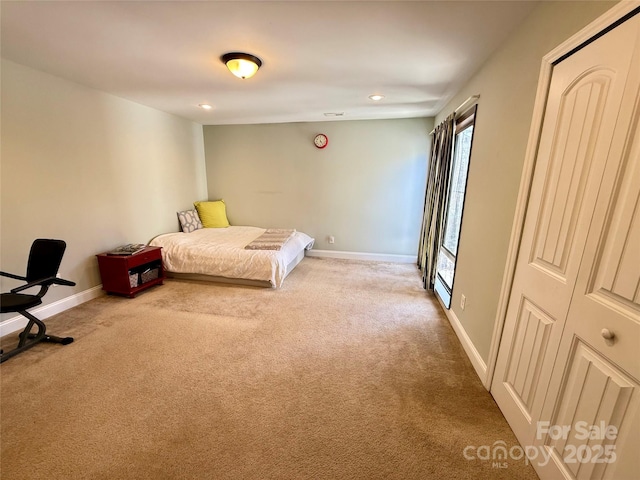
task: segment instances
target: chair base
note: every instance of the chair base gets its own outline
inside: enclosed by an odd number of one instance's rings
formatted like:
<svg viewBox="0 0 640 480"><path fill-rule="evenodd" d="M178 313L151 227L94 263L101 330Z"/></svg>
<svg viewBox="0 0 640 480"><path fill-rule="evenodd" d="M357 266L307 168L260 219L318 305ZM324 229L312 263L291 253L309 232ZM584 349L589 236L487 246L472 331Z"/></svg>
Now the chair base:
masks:
<svg viewBox="0 0 640 480"><path fill-rule="evenodd" d="M46 334L46 325L42 321L25 311L18 312L30 320L24 330L19 335L19 342L17 347L5 353L0 349L0 363L1 363L26 350L41 342L60 343L58 344L66 345L73 342L73 337L59 337ZM37 333L30 333L34 325L38 327Z"/></svg>

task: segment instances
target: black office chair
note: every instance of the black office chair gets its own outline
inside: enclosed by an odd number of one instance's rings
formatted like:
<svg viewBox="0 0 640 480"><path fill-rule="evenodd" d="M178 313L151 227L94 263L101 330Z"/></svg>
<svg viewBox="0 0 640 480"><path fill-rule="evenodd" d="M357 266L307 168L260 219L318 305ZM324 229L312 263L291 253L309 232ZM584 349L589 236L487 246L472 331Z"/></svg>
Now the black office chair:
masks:
<svg viewBox="0 0 640 480"><path fill-rule="evenodd" d="M13 289L8 293L0 293L0 313L18 312L29 320L27 326L19 335L19 345L11 351L4 353L0 349L0 363L32 347L39 342L52 342L66 345L74 341L72 337L66 337L62 338L46 334L46 324L31 314L26 310L41 304L42 298L53 284L75 286L74 282L56 277L67 245L63 240L43 239L36 239L31 246L28 262L26 276L24 277L0 271L0 275L27 282L26 284ZM40 291L36 294L24 294L19 292L39 285ZM38 326L38 330L36 334L31 333L34 324Z"/></svg>

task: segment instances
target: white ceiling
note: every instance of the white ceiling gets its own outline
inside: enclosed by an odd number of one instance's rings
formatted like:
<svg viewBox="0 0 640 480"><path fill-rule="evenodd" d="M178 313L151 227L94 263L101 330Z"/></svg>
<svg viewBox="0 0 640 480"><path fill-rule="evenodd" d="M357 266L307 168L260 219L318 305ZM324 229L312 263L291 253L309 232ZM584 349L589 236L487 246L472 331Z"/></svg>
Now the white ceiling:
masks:
<svg viewBox="0 0 640 480"><path fill-rule="evenodd" d="M203 124L241 124L336 120L323 114L327 112L344 112L344 120L419 117L435 115L537 3L524 1L197 1L1 1L1 51L4 58ZM218 58L228 51L244 51L262 58L263 66L254 77L243 81L231 75ZM373 102L367 97L377 92L386 96L381 102ZM207 112L197 106L204 102L215 108Z"/></svg>

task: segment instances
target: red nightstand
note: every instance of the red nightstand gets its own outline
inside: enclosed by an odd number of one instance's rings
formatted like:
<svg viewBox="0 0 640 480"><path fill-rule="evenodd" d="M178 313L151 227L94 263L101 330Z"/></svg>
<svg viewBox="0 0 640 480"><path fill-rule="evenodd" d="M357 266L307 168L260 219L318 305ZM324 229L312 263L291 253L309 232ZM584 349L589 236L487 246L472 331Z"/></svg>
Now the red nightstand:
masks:
<svg viewBox="0 0 640 480"><path fill-rule="evenodd" d="M138 293L152 286L163 284L165 277L161 253L161 247L148 247L133 255L111 255L104 253L97 255L103 288L107 293L127 296L132 299Z"/></svg>

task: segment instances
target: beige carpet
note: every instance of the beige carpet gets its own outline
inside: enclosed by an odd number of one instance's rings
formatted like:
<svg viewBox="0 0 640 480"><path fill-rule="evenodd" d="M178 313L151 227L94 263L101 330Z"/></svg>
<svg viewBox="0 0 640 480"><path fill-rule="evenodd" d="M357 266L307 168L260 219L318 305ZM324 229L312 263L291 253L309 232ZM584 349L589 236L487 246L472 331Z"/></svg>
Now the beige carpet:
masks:
<svg viewBox="0 0 640 480"><path fill-rule="evenodd" d="M531 467L511 460L505 469L492 468L491 461L465 460L463 450L467 445L490 446L501 440L511 447L518 444L491 396L482 386L436 301L423 290L415 266L306 258L278 290L171 280L131 300L107 295L47 320L51 334L74 335L76 342L67 346L41 344L1 365L1 479L441 479L537 478Z"/></svg>

